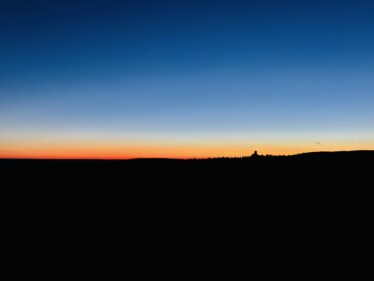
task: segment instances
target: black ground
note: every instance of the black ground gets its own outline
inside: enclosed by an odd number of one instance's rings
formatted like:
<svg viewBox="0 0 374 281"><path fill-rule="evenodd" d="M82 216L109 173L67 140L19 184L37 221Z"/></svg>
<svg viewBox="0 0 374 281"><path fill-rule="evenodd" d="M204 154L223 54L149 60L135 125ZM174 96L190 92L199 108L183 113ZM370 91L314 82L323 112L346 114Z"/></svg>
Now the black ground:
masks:
<svg viewBox="0 0 374 281"><path fill-rule="evenodd" d="M365 227L371 225L374 151L353 151L355 152L309 153L284 157L251 157L239 159L186 160L144 159L121 161L63 160L18 160L6 159L0 160L2 206L8 232L19 241L25 241L25 237L31 237L33 241L58 238L55 243L68 250L70 245L83 244L88 254L95 250L98 241L108 243L114 250L122 243L132 246L147 248L159 245L155 253L163 253L165 244L182 246L196 253L208 245L211 252L221 251L223 242L238 250L246 246L257 247L264 255L282 245L280 261L292 245L300 250L308 244L308 252L316 250L318 255L332 245L335 252L343 251L352 232L358 232L359 240L368 232Z"/></svg>
<svg viewBox="0 0 374 281"><path fill-rule="evenodd" d="M19 159L0 159L0 171L4 177L11 178L14 182L27 180L43 182L51 179L50 184L58 184L62 181L71 180L95 183L95 181L120 184L135 185L145 183L171 183L178 185L185 183L195 186L201 183L210 183L220 184L224 182L243 186L260 184L272 181L281 183L285 181L291 182L300 180L306 184L308 179L312 181L319 179L324 180L333 179L341 181L350 177L366 177L371 175L374 164L374 151L351 151L347 152L321 152L307 153L289 156L255 156L239 158L223 158L192 160L160 159L107 160L53 160Z"/></svg>

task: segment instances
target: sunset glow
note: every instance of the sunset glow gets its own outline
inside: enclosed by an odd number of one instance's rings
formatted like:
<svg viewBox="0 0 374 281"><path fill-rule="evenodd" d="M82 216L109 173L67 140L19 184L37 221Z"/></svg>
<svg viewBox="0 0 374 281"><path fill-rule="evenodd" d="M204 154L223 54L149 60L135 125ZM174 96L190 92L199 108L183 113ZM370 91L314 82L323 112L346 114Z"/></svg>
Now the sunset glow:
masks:
<svg viewBox="0 0 374 281"><path fill-rule="evenodd" d="M145 158L180 158L184 159L197 158L220 157L236 157L249 156L256 150L263 155L269 154L276 155L291 155L305 152L320 151L336 151L359 150L363 147L374 150L373 142L354 142L350 141L338 143L294 143L280 144L276 145L255 143L224 143L220 144L207 142L195 143L176 143L166 144L162 142L158 143L154 141L139 144L131 143L123 144L106 142L96 143L87 141L56 143L40 140L41 141L20 142L12 141L12 143L1 143L0 152L0 158L37 158L60 159L122 159Z"/></svg>
<svg viewBox="0 0 374 281"><path fill-rule="evenodd" d="M287 155L315 151L374 150L374 1L364 0L355 1L237 0L221 0L181 1L163 0L121 1L117 0L33 1L20 0L0 2L0 158L101 159L237 157L250 155L256 150L261 154Z"/></svg>

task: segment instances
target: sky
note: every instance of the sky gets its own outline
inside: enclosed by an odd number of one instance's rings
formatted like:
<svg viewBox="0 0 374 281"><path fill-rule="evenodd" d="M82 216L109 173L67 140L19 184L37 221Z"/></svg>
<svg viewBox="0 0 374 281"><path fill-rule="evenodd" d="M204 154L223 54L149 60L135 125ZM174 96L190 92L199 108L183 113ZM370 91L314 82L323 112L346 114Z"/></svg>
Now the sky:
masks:
<svg viewBox="0 0 374 281"><path fill-rule="evenodd" d="M184 158L250 155L255 149L261 154L290 154L311 151L374 149L374 1L358 0L319 0L307 1L285 0L174 0L122 0L65 0L48 1L32 0L0 0L0 157L43 158L111 158L170 157Z"/></svg>

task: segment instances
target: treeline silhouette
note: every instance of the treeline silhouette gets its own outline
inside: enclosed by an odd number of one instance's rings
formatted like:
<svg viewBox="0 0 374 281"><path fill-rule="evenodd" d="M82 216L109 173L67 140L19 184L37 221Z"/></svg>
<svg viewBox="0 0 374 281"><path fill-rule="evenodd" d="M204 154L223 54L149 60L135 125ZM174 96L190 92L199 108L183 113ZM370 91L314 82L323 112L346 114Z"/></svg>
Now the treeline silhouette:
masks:
<svg viewBox="0 0 374 281"><path fill-rule="evenodd" d="M93 160L30 160L0 159L0 177L2 184L2 198L10 203L9 213L19 212L19 218L32 213L32 225L37 217L48 216L46 226L69 214L68 220L79 226L90 218L95 225L97 220L110 221L112 225L120 227L126 226L129 218L144 226L152 218L154 225L143 233L150 233L157 228L162 218L168 218L167 227L174 228L176 222L193 221L200 226L208 225L212 221L229 231L232 224L243 229L251 228L251 232L246 239L256 230L266 230L261 236L272 235L283 229L286 219L293 218L287 226L299 231L301 223L306 223L305 231L310 231L310 220L319 221L328 226L335 222L339 213L346 220L352 209L365 213L364 206L370 206L362 199L370 199L374 161L374 151L354 151L350 152L327 152L309 153L287 156L274 156L255 153L242 157L181 160L173 159ZM345 208L350 210L343 212Z"/></svg>
<svg viewBox="0 0 374 281"><path fill-rule="evenodd" d="M3 176L11 176L15 180L22 179L23 174L32 177L41 176L48 177L54 174L75 174L75 176L87 176L87 180L101 175L106 176L110 181L110 176L117 175L129 178L139 175L138 180L148 179L152 175L156 178L165 178L178 176L186 180L200 176L209 177L213 180L216 178L233 175L244 179L247 175L259 174L270 176L285 173L293 177L297 176L297 173L312 174L319 176L327 170L333 172L358 170L363 171L374 166L374 151L364 151L328 152L312 152L286 156L262 155L255 152L251 155L240 157L225 157L181 160L177 159L149 159L113 160L51 160L29 159L0 159L0 170Z"/></svg>

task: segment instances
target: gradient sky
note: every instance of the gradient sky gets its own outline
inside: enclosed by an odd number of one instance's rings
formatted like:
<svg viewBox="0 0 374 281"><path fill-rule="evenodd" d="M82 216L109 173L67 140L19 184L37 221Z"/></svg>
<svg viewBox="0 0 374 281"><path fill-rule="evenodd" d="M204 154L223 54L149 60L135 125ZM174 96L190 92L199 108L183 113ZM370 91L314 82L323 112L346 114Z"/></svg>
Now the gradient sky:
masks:
<svg viewBox="0 0 374 281"><path fill-rule="evenodd" d="M333 150L374 149L374 1L328 0L299 1L283 0L212 1L208 0L137 0L129 1L101 0L48 1L28 0L0 0L0 157L104 158L233 156L250 154L256 149L261 153L287 154L308 151Z"/></svg>

